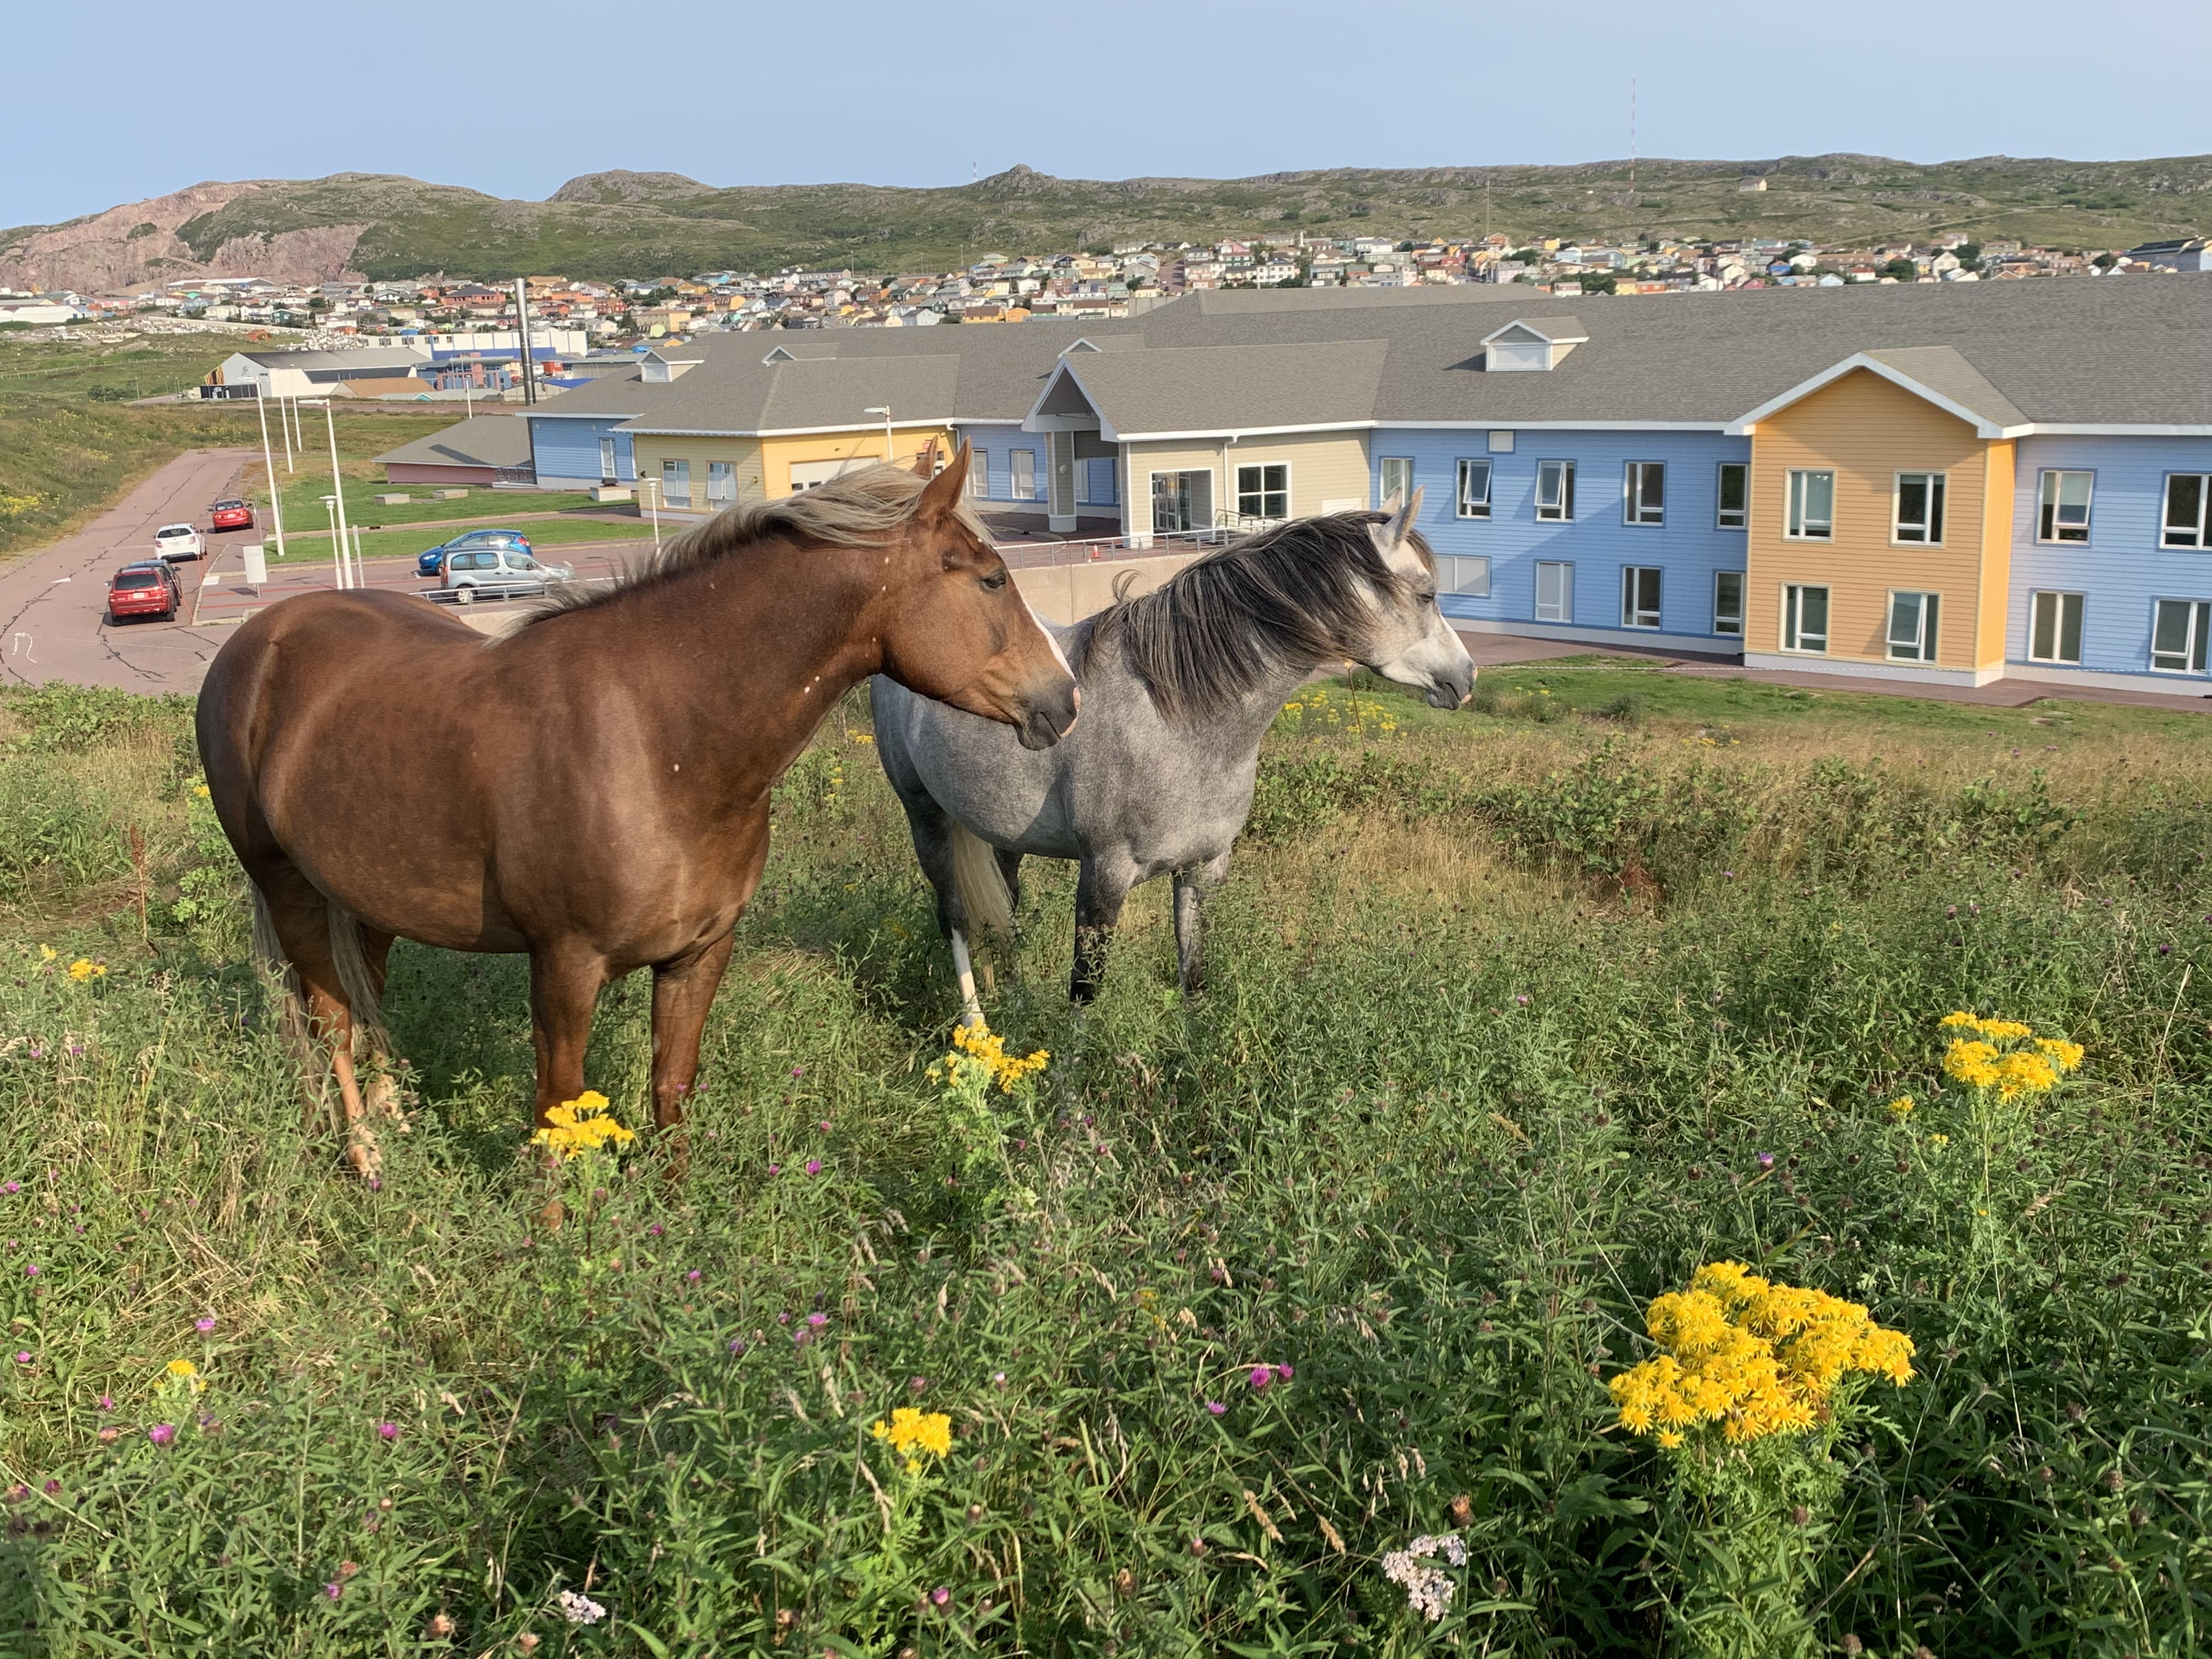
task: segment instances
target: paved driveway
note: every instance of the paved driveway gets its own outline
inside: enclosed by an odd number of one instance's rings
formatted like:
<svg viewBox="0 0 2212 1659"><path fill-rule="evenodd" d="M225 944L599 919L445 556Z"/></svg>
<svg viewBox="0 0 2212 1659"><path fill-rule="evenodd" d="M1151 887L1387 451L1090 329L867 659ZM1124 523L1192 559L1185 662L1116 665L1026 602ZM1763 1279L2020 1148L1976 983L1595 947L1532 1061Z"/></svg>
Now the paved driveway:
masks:
<svg viewBox="0 0 2212 1659"><path fill-rule="evenodd" d="M147 620L110 624L104 619L107 582L117 567L153 556L153 532L165 523L190 521L205 527L211 502L235 492L243 465L259 458L245 450L199 450L173 459L86 529L0 573L0 678L9 684L38 684L57 679L149 692L197 690L209 662L231 630ZM258 532L236 532L208 537L211 556L237 566L239 544L258 538ZM186 594L185 617L202 566L184 563L178 570Z"/></svg>

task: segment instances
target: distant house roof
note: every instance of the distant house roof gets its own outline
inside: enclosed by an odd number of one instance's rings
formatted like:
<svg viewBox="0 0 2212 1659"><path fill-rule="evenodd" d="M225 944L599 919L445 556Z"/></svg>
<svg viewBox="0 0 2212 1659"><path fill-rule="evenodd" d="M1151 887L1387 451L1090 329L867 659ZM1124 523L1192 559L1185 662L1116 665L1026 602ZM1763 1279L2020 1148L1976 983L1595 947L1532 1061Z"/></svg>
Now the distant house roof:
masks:
<svg viewBox="0 0 2212 1659"><path fill-rule="evenodd" d="M529 465L532 453L528 422L509 416L481 416L461 422L374 458L375 464L448 465L458 466L507 468Z"/></svg>
<svg viewBox="0 0 2212 1659"><path fill-rule="evenodd" d="M408 374L422 367L428 359L428 353L407 348L366 348L356 350L250 351L238 354L264 368L295 369L312 374L336 370L345 379L367 379L386 374Z"/></svg>

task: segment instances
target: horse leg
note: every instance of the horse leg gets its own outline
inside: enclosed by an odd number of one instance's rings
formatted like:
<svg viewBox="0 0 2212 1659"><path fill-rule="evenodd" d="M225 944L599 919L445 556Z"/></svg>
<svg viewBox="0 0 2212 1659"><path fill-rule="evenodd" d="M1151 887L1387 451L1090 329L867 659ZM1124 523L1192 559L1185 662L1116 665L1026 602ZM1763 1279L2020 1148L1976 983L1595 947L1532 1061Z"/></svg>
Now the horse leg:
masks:
<svg viewBox="0 0 2212 1659"><path fill-rule="evenodd" d="M917 860L935 895L938 922L950 946L963 1011L962 1025L982 1025L985 1022L976 992L973 966L967 940L968 921L955 878L950 817L928 796L922 793L904 800Z"/></svg>
<svg viewBox="0 0 2212 1659"><path fill-rule="evenodd" d="M1185 998L1194 997L1203 990L1204 973L1201 951L1202 901L1206 894L1219 885L1226 876L1231 854L1224 853L1209 862L1175 872L1173 878L1173 910L1181 988Z"/></svg>
<svg viewBox="0 0 2212 1659"><path fill-rule="evenodd" d="M954 964L957 982L963 1009L960 1024L964 1026L983 1026L986 1023L977 994L972 962L963 932L957 927L949 929L949 941Z"/></svg>
<svg viewBox="0 0 2212 1659"><path fill-rule="evenodd" d="M734 945L734 929L719 937L690 957L654 966L653 1007L653 1092L656 1127L671 1137L668 1167L671 1176L680 1176L688 1162L688 1141L683 1125L685 1102L695 1084L702 1031Z"/></svg>
<svg viewBox="0 0 2212 1659"><path fill-rule="evenodd" d="M374 1136L364 1121L366 1111L354 1065L355 1018L337 960L330 902L288 861L252 871L276 947L298 978L301 996L306 1005L309 1036L329 1044L329 1063L339 1087L348 1132L347 1160L360 1176L374 1178L381 1164Z"/></svg>
<svg viewBox="0 0 2212 1659"><path fill-rule="evenodd" d="M1095 859L1085 858L1079 872L1076 899L1074 963L1071 978L1070 1000L1085 1006L1096 999L1104 975L1109 946L1132 882L1131 872L1117 868L1109 871Z"/></svg>
<svg viewBox="0 0 2212 1659"><path fill-rule="evenodd" d="M531 1001L536 1061L535 1123L539 1128L549 1127L551 1109L577 1098L584 1092L583 1061L592 1027L596 999L610 977L604 959L577 949L547 948L532 951Z"/></svg>
<svg viewBox="0 0 2212 1659"><path fill-rule="evenodd" d="M998 865L1007 891L1010 908L1018 911L1022 891L1019 874L1024 858L1021 852L1000 848L996 850Z"/></svg>
<svg viewBox="0 0 2212 1659"><path fill-rule="evenodd" d="M403 1133L407 1130L400 1087L395 1075L395 1058L383 1044L375 1041L377 1033L372 1030L371 1057L376 1063L362 1091L366 1110L371 1115L397 1120ZM388 957L395 936L363 927L360 935L364 961L375 996L380 1004L388 979Z"/></svg>

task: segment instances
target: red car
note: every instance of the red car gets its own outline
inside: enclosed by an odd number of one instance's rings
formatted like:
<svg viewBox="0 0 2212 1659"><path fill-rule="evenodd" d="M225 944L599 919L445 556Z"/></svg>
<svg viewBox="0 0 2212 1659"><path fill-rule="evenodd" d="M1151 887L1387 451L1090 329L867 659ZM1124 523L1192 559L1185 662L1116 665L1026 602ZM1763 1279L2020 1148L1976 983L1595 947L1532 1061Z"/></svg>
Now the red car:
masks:
<svg viewBox="0 0 2212 1659"><path fill-rule="evenodd" d="M255 523L252 509L243 501L233 497L215 501L211 508L210 525L214 531L253 529Z"/></svg>
<svg viewBox="0 0 2212 1659"><path fill-rule="evenodd" d="M107 597L108 620L113 623L129 617L155 617L166 620L175 617L181 607L181 591L174 572L164 560L127 564L112 575Z"/></svg>

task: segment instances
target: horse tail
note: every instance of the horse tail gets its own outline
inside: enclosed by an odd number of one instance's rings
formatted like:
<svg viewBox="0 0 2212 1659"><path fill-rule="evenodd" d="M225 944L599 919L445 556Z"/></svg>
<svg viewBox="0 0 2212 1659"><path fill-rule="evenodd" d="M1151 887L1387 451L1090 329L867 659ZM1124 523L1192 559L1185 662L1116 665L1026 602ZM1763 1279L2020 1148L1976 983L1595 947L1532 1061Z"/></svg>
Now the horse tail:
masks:
<svg viewBox="0 0 2212 1659"><path fill-rule="evenodd" d="M252 946L254 955L276 979L281 1000L280 1028L284 1037L295 1045L304 1046L308 1036L299 973L284 953L265 895L258 883L249 882L252 891Z"/></svg>
<svg viewBox="0 0 2212 1659"><path fill-rule="evenodd" d="M985 936L1003 945L1012 941L1013 928L1012 898L997 860L995 848L954 819L950 821L954 887L971 932Z"/></svg>
<svg viewBox="0 0 2212 1659"><path fill-rule="evenodd" d="M392 1045L380 1016L381 994L365 957L358 919L333 901L326 901L326 917L334 968L356 1030L366 1036L373 1050L387 1052Z"/></svg>

